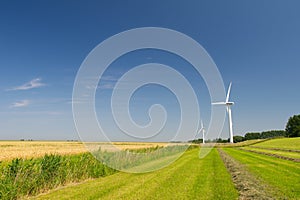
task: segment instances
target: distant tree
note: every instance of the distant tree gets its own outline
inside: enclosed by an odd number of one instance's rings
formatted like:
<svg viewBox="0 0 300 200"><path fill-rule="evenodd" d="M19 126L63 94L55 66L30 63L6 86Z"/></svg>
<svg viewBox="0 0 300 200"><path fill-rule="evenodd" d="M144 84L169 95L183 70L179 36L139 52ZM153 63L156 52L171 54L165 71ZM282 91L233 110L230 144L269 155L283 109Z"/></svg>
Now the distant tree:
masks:
<svg viewBox="0 0 300 200"><path fill-rule="evenodd" d="M263 139L277 137L284 137L286 136L286 132L283 130L273 130L269 131L265 131L261 133L260 138Z"/></svg>
<svg viewBox="0 0 300 200"><path fill-rule="evenodd" d="M202 143L203 141L203 139L196 139L188 141L189 142L199 144L197 143Z"/></svg>
<svg viewBox="0 0 300 200"><path fill-rule="evenodd" d="M272 131L265 131L261 133L261 139L272 138L273 136L271 132Z"/></svg>
<svg viewBox="0 0 300 200"><path fill-rule="evenodd" d="M256 132L252 133L246 133L245 136L245 140L260 139L260 135L261 136L259 132Z"/></svg>
<svg viewBox="0 0 300 200"><path fill-rule="evenodd" d="M295 115L292 117L290 117L286 125L286 133L287 137L300 137L300 115Z"/></svg>
<svg viewBox="0 0 300 200"><path fill-rule="evenodd" d="M233 136L233 140L235 144L236 143L240 142L245 141L245 138L242 136L236 135L238 136Z"/></svg>
<svg viewBox="0 0 300 200"><path fill-rule="evenodd" d="M229 142L229 139L228 139L217 138L213 140L213 142L218 143L225 143Z"/></svg>

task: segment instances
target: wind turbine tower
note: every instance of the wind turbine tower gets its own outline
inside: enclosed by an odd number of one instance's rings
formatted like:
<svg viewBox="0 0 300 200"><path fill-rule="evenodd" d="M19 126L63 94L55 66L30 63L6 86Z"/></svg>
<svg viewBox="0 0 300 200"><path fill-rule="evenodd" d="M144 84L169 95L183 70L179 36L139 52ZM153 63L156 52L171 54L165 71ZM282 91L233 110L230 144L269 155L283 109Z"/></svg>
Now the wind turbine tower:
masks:
<svg viewBox="0 0 300 200"><path fill-rule="evenodd" d="M226 100L225 102L216 102L211 104L214 105L225 105L227 110L229 126L230 139L230 143L233 143L233 126L232 119L231 106L234 105L234 102L229 101L231 88L232 83L230 83L227 93Z"/></svg>
<svg viewBox="0 0 300 200"><path fill-rule="evenodd" d="M201 121L200 126L201 124L200 131L199 129L198 133L199 135L201 131L202 133L203 142L201 143L205 144L205 130L202 120Z"/></svg>

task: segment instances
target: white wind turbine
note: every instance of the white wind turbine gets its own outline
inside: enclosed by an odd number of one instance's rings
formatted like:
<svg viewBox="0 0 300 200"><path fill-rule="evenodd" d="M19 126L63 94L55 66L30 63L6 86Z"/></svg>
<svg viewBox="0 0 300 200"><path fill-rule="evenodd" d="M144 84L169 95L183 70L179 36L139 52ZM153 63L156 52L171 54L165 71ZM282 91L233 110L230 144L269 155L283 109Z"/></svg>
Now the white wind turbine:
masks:
<svg viewBox="0 0 300 200"><path fill-rule="evenodd" d="M204 128L202 120L201 121L201 125L200 123L201 126L199 131L198 132L199 135L202 131L202 134L203 142L201 143L205 144L205 128Z"/></svg>
<svg viewBox="0 0 300 200"><path fill-rule="evenodd" d="M231 111L231 106L234 105L234 102L230 102L229 100L231 88L232 83L230 83L227 94L226 99L226 101L224 102L216 102L211 104L214 105L225 105L227 109L228 117L229 127L230 139L230 143L233 143L233 127Z"/></svg>

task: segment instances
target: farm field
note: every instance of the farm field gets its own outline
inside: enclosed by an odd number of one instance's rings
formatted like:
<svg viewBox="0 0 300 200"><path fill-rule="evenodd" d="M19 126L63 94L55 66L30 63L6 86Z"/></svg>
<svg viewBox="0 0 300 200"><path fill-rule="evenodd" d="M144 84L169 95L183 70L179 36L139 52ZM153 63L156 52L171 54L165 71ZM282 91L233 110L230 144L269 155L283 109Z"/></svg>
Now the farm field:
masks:
<svg viewBox="0 0 300 200"><path fill-rule="evenodd" d="M87 148L85 146L82 142L53 141L0 141L0 161L9 160L16 158L33 158L40 157L46 154L50 154L69 155L87 152ZM123 150L128 149L137 149L153 147L158 146L164 146L168 143L146 143L124 142L114 142L113 145L119 149ZM98 149L100 144L101 149L105 150L110 151L111 145L104 143L87 143L88 147Z"/></svg>
<svg viewBox="0 0 300 200"><path fill-rule="evenodd" d="M46 154L60 154L65 155L82 153L87 151L83 144L79 142L73 142L53 141L0 141L0 152L1 150L0 159L1 161L6 160L10 160L16 158L25 158L40 157Z"/></svg>
<svg viewBox="0 0 300 200"><path fill-rule="evenodd" d="M9 164L10 160L2 162L2 166L15 166L7 168L3 172L0 187L0 197L8 192L7 188L14 188L15 196L31 199L300 199L300 181L299 146L300 138L283 138L279 139L247 141L240 144L215 146L205 158L199 160L199 147L189 149L177 160L166 167L153 172L143 173L131 173L119 172L110 168L95 160L90 153L72 153L66 155L39 157L34 159L16 160ZM163 146L167 143L132 143L121 142L113 144L118 148L142 153L157 149L157 146ZM44 142L39 145L61 147L61 151L76 145L84 148L83 144L74 142L48 142ZM158 160L147 159L141 162L141 169L152 168ZM113 155L109 148L105 149L106 143L102 143L101 150L105 150L103 156ZM173 155L167 155L159 161L167 161ZM34 186L33 193L28 185ZM42 168L46 173L39 174ZM31 142L35 144L38 149L38 142ZM47 165L48 161L55 163ZM122 155L126 157L126 150ZM36 181L41 184L35 186ZM51 181L46 184L45 180ZM123 161L117 159L118 163ZM71 166L66 169L66 165Z"/></svg>
<svg viewBox="0 0 300 200"><path fill-rule="evenodd" d="M238 193L233 184L230 175L227 171L216 149L214 149L203 159L198 158L199 149L194 149L188 151L180 158L169 166L160 170L151 173L137 174L132 174L120 172L116 174L103 178L86 182L81 184L54 191L47 194L34 198L35 199L237 199Z"/></svg>

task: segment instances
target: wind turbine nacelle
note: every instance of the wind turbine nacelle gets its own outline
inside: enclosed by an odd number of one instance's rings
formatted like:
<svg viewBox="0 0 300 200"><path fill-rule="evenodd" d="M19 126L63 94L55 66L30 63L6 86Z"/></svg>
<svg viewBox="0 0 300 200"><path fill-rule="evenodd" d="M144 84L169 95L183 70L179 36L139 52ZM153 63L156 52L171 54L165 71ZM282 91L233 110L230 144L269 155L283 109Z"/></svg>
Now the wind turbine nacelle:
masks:
<svg viewBox="0 0 300 200"><path fill-rule="evenodd" d="M235 104L233 103L235 102L226 102L226 105L230 106Z"/></svg>

